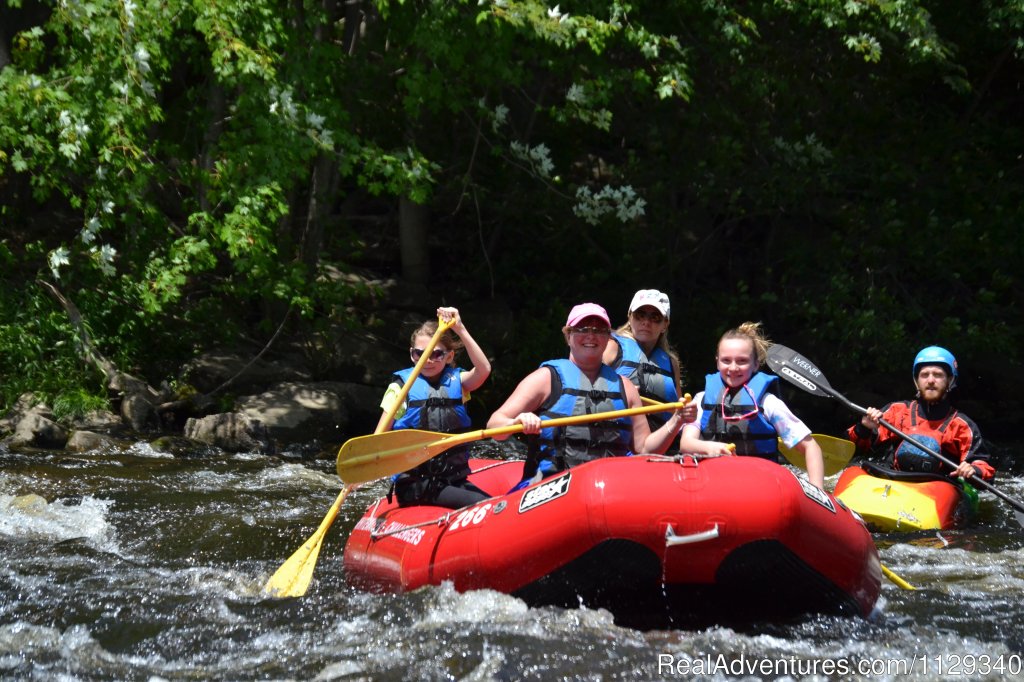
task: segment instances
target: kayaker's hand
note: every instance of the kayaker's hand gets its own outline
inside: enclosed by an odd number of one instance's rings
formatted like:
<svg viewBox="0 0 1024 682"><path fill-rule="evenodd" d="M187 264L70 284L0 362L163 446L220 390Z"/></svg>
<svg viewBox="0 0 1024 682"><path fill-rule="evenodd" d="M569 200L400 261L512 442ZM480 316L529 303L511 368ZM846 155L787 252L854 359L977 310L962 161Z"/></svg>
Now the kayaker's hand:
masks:
<svg viewBox="0 0 1024 682"><path fill-rule="evenodd" d="M971 478L977 474L975 467L968 462L964 461L959 464L953 475L967 479Z"/></svg>
<svg viewBox="0 0 1024 682"><path fill-rule="evenodd" d="M682 419L682 424L687 424L695 422L697 417L697 405L691 400L686 406L676 411Z"/></svg>
<svg viewBox="0 0 1024 682"><path fill-rule="evenodd" d="M878 431L883 414L879 409L872 407L868 407L866 410L866 414L861 418L861 425L873 431Z"/></svg>

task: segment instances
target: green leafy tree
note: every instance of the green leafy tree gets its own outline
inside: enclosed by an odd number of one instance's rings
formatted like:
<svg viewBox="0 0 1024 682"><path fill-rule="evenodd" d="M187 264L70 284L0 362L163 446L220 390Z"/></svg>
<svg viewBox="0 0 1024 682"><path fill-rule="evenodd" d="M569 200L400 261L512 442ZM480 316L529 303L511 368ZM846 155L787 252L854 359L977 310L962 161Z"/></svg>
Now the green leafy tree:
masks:
<svg viewBox="0 0 1024 682"><path fill-rule="evenodd" d="M720 330L749 317L809 340L810 350L836 350L844 371L867 367L889 373L926 337L977 352L990 347L1014 354L1020 343L1018 277L1012 265L1021 255L1020 129L1012 99L1020 82L1024 12L1019 0L987 1L976 7L908 0L770 0L742 4L689 0L583 1L550 5L533 0L313 0L12 1L0 11L0 197L8 307L1 313L13 369L46 366L39 348L57 349L70 330L49 324L35 344L22 340L24 301L47 304L33 282L44 278L75 297L95 337L124 367L141 367L154 382L202 346L247 334L267 339L281 323L312 336L341 321L366 287L340 275L368 265L398 271L404 242L408 275L465 295L505 297L537 331L508 363L518 370L557 350L557 339L538 331L560 325L565 303L583 296L623 308L634 287L667 289L684 317L673 325L687 360L701 366Z"/></svg>

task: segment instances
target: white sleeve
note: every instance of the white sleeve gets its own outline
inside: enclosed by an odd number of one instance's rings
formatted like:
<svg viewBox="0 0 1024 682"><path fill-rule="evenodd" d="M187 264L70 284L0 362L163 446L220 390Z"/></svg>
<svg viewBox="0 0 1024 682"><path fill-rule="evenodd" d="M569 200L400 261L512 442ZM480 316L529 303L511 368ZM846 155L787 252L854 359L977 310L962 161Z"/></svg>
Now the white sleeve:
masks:
<svg viewBox="0 0 1024 682"><path fill-rule="evenodd" d="M763 410L765 416L775 429L783 443L790 448L794 447L811 433L810 429L799 419L791 411L781 399L772 394L768 394L763 401Z"/></svg>

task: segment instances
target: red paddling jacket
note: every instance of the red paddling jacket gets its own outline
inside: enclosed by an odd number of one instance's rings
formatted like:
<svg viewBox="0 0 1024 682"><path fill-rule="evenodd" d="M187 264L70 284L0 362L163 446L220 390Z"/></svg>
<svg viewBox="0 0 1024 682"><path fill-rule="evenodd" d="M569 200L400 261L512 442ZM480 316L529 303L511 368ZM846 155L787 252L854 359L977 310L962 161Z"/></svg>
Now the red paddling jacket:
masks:
<svg viewBox="0 0 1024 682"><path fill-rule="evenodd" d="M954 409L947 399L930 406L917 400L890 403L883 411L883 419L904 433L911 436L955 462L969 461L983 480L991 480L995 473L978 427L970 418ZM884 426L880 426L877 436L859 421L848 430L849 437L859 448L866 449L885 447L891 455L894 469L907 471L950 472L949 468L927 453L907 442Z"/></svg>

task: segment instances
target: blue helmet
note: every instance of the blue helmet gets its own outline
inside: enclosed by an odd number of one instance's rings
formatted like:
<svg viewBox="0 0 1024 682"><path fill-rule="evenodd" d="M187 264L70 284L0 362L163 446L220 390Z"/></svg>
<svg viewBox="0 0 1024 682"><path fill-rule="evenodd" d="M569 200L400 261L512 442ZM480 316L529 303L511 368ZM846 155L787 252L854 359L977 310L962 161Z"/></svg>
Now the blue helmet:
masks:
<svg viewBox="0 0 1024 682"><path fill-rule="evenodd" d="M916 383L920 366L934 364L943 365L950 374L952 378L950 383L949 390L954 387L958 378L958 371L956 359L949 351L944 348L936 346L929 346L919 351L914 360L913 369L913 378Z"/></svg>

